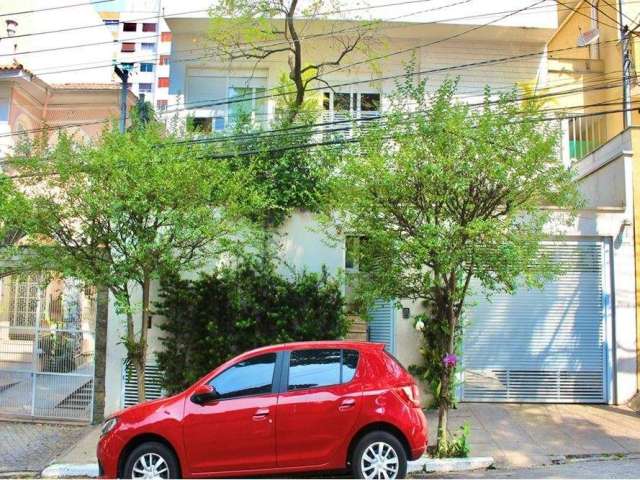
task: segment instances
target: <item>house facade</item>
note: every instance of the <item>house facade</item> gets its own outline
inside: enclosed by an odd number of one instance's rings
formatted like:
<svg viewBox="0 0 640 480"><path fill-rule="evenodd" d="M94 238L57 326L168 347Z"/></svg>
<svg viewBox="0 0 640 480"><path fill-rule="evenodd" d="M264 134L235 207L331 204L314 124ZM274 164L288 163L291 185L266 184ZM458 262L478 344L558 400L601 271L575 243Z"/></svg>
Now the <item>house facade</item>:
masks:
<svg viewBox="0 0 640 480"><path fill-rule="evenodd" d="M640 132L638 128L640 120L638 78L639 45L636 31L640 21L640 8L632 2L574 1L563 13L559 27L548 43L549 52L558 51L549 55L545 91L557 95L557 106L567 112L564 122L565 138L565 156L578 165L591 165L593 171L590 190L613 192L608 183L598 183L598 177L604 178L608 175L619 175L622 163L630 163L627 192L630 206L625 229L633 223L636 285L636 304L640 298L637 286L640 279L640 245L638 225L640 218ZM640 316L636 310L636 337L627 339L628 363L626 368L630 375L634 372L632 356L638 357L640 345ZM585 48L561 51L579 41L588 43ZM640 365L636 360L637 383L640 384ZM630 33L624 34L625 26ZM625 94L625 83L628 87Z"/></svg>
<svg viewBox="0 0 640 480"><path fill-rule="evenodd" d="M23 136L35 137L46 131L52 143L63 130L82 142L97 137L105 126L119 116L120 86L112 82L111 45L103 49L102 40L111 43L111 36L100 20L89 0L83 4L77 1L71 13L66 9L14 14L69 3L31 0L16 2L9 0L0 5L0 111L0 170L9 177L15 173L4 160ZM0 277L0 417L33 417L72 420L86 422L91 421L97 382L103 386L104 373L96 372L95 353L106 335L97 324L99 305L97 292L74 279L38 272L18 272L17 263L6 262ZM67 45L98 43L92 49L80 47L74 61L101 66L80 71L71 63ZM130 92L127 101L129 108L135 104L136 97ZM68 29L64 32L42 33L56 29Z"/></svg>
<svg viewBox="0 0 640 480"><path fill-rule="evenodd" d="M579 185L587 203L561 239L550 236L545 246L565 268L565 273L541 290L520 289L516 295L495 297L490 303L479 294L475 306L469 310L462 352L459 395L462 401L503 401L623 403L637 392L636 307L634 252L634 206L632 174L633 156L620 138L621 155L612 160L604 150L593 156L575 158L575 142L569 131L564 118L563 161L576 164ZM508 90L516 84L545 85L553 81L555 28L514 25L482 25L484 19L462 23L421 23L383 22L379 30L381 60L373 68L357 54L346 58L341 68L322 77L331 87L316 90L318 105L327 120L344 118L345 113L357 117L383 115L396 83L409 61L434 90L446 77L459 77L459 99L471 102L481 100L485 84L497 90ZM193 42L204 37L208 24L206 17L173 15L165 20L172 32L171 67L166 118L191 119L204 132L221 131L233 126L236 106L225 101L241 94L255 121L269 119L275 112L275 101L267 94L277 85L280 75L287 70L287 57L275 55L257 65L237 60L229 64L193 50ZM281 257L296 268L319 271L324 264L334 274L348 268L347 242L334 247L326 242L312 214L298 211L280 229ZM421 304L398 298L400 305L380 303L373 309L367 327L354 334L385 343L404 365L420 363L419 338L411 319L423 310ZM112 304L109 315L106 414L136 401L135 380L123 368L124 348L117 344L123 333L124 321L118 321ZM320 34L332 28L329 21L308 22L306 34L317 36L304 47L309 63L331 57L334 46ZM149 333L149 391L161 394L152 384L157 377L154 354L160 346L158 325L163 319L154 317ZM550 12L562 22L567 15L554 9Z"/></svg>

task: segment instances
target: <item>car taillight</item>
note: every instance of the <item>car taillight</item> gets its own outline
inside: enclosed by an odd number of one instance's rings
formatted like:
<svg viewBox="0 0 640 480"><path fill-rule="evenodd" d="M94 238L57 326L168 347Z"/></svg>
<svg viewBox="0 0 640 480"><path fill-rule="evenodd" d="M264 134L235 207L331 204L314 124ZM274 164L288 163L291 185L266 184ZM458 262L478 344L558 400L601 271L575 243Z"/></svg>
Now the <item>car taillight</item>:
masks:
<svg viewBox="0 0 640 480"><path fill-rule="evenodd" d="M421 407L420 395L419 390L416 384L405 386L399 388L399 392L401 397L405 400L412 406L417 407Z"/></svg>

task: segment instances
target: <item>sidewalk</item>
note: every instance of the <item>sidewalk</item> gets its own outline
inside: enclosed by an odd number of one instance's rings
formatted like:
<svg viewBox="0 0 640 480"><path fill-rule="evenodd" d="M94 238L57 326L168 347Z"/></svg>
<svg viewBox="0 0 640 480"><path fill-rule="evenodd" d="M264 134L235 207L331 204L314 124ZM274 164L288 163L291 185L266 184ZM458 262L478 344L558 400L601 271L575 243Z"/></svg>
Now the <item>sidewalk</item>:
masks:
<svg viewBox="0 0 640 480"><path fill-rule="evenodd" d="M503 404L461 403L458 408L450 412L449 431L457 433L458 428L466 422L470 425L471 456L493 456L497 468L511 468L550 464L569 456L584 456L600 454L617 454L640 453L640 415L625 406L553 404ZM437 412L429 412L430 442L436 440Z"/></svg>
<svg viewBox="0 0 640 480"><path fill-rule="evenodd" d="M74 446L58 457L46 468L42 472L42 477L48 478L89 477L98 477L98 470L96 454L96 448L100 433L100 425L89 428L84 436L80 438Z"/></svg>

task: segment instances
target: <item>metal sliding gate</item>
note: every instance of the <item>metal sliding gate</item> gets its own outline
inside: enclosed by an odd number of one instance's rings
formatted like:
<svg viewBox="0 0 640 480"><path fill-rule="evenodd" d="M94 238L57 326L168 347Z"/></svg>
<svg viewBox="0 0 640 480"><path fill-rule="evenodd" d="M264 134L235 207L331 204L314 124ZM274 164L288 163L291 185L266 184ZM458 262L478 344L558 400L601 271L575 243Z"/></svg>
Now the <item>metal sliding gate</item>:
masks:
<svg viewBox="0 0 640 480"><path fill-rule="evenodd" d="M75 279L39 273L21 273L0 278L0 416L30 417L90 421L92 417L94 386L94 367L96 298L94 290L85 287Z"/></svg>

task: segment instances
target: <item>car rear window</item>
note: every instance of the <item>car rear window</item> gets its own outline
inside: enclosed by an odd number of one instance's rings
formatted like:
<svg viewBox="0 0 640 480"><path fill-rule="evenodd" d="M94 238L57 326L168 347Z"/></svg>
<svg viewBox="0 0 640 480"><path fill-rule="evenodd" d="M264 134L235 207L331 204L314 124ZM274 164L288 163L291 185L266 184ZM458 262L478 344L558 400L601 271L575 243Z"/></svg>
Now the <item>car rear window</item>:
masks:
<svg viewBox="0 0 640 480"><path fill-rule="evenodd" d="M359 354L356 350L326 349L310 349L306 350L295 350L290 353L288 391L335 385L351 381L355 375L357 367Z"/></svg>

